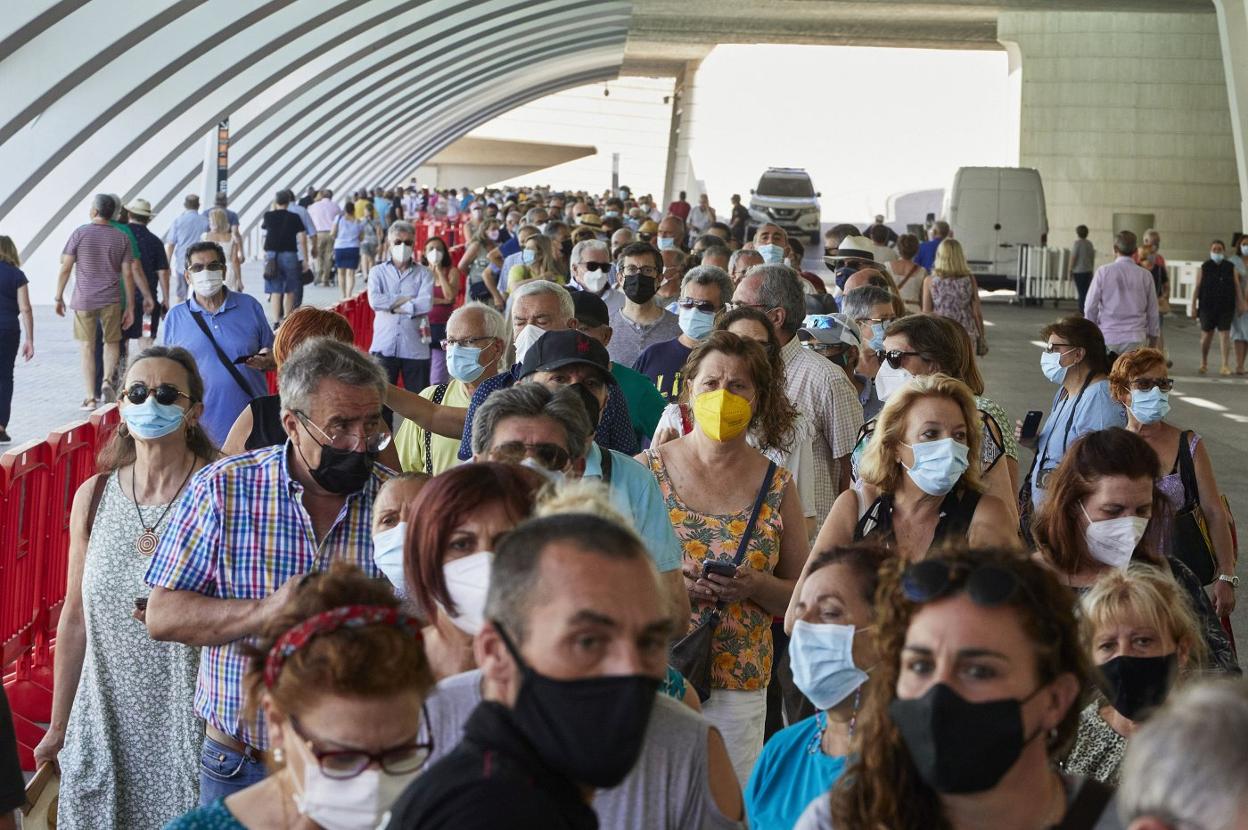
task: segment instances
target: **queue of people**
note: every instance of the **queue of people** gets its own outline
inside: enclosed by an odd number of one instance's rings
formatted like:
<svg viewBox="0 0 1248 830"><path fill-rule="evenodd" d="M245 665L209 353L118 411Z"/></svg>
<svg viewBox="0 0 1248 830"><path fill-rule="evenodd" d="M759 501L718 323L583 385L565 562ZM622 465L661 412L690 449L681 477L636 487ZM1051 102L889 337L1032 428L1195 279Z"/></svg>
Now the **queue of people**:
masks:
<svg viewBox="0 0 1248 830"><path fill-rule="evenodd" d="M410 215L448 200L417 192L357 200L339 211L326 191L306 209L314 223L305 262L340 281L356 254L338 254L337 235L365 244L351 217L378 211L386 236L366 285L377 318L367 352L339 314L284 305L275 337L259 303L225 284L232 258L216 240L190 242L180 256L189 299L171 310L160 343L132 359L120 388L122 427L74 502L67 601L59 623L52 723L35 756L61 770L62 828L736 828L1127 828L1208 815L1155 797L1175 770L1166 746L1141 759L1135 743L1171 734L1192 699L1217 699L1227 734L1248 738L1248 693L1206 677L1240 673L1224 620L1235 606L1235 553L1210 454L1197 434L1166 421L1171 383L1162 351L1129 347L1112 362L1094 313L1048 325L1039 370L1060 388L1044 423L1012 427L977 364L987 350L978 293L952 236L887 257L888 234L842 234L833 261L849 270L832 314L799 270L802 255L775 224L740 243L703 199L659 213L645 199L526 192L525 205L467 194L453 203L472 240L458 263L438 238L416 251ZM1019 446L1036 448L1030 471L1020 482ZM277 368L278 394L266 397L261 372ZM1248 817L1248 791L1225 808ZM1190 527L1207 527L1206 547L1194 547Z"/></svg>

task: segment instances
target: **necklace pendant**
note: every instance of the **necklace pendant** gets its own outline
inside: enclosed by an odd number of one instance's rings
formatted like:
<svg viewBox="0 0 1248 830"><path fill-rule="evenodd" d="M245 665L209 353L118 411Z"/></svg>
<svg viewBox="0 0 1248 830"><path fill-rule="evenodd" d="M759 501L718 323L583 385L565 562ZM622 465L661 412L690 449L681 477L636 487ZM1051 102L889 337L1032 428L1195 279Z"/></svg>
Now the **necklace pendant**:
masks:
<svg viewBox="0 0 1248 830"><path fill-rule="evenodd" d="M154 552L158 544L158 538L152 529L147 529L137 538L136 547L139 553L145 556L151 556Z"/></svg>

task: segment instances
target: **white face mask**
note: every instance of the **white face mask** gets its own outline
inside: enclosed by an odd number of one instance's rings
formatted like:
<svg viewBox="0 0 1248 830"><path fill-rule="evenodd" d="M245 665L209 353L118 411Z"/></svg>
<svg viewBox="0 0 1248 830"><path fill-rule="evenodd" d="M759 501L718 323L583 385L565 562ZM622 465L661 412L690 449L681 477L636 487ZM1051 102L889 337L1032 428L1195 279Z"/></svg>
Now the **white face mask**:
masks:
<svg viewBox="0 0 1248 830"><path fill-rule="evenodd" d="M405 591L405 576L403 556L405 539L407 534L407 522L401 521L395 526L373 536L374 546L374 562L395 587L401 596Z"/></svg>
<svg viewBox="0 0 1248 830"><path fill-rule="evenodd" d="M406 263L411 259L413 248L411 245L401 243L392 245L390 249L392 260L396 263Z"/></svg>
<svg viewBox="0 0 1248 830"><path fill-rule="evenodd" d="M199 272L191 272L191 280L194 293L205 298L212 297L219 293L224 283L224 272L204 270Z"/></svg>
<svg viewBox="0 0 1248 830"><path fill-rule="evenodd" d="M533 324L527 324L516 337L515 342L515 358L517 362L523 362L524 356L528 350L547 331Z"/></svg>
<svg viewBox="0 0 1248 830"><path fill-rule="evenodd" d="M1089 523L1085 533L1085 539L1091 556L1098 561L1117 569L1125 569L1129 564L1134 551L1145 533L1150 519L1134 516L1127 516L1098 521L1092 521L1081 501L1080 507Z"/></svg>
<svg viewBox="0 0 1248 830"><path fill-rule="evenodd" d="M903 367L894 369L887 359L881 359L880 365L875 378L876 397L881 401L885 401L895 392L909 384L914 378L913 374Z"/></svg>
<svg viewBox="0 0 1248 830"><path fill-rule="evenodd" d="M489 551L481 551L446 563L442 568L448 595L457 611L457 615L453 616L443 608L444 612L455 626L467 634L474 635L480 631L485 618L485 606L494 554Z"/></svg>
<svg viewBox="0 0 1248 830"><path fill-rule="evenodd" d="M299 813L307 817L325 830L373 830L421 770L399 775L391 775L379 769L370 768L350 779L341 780L329 778L320 769L318 763L292 729L293 742L302 745L299 750L304 762L302 791L294 794L293 799Z"/></svg>
<svg viewBox="0 0 1248 830"><path fill-rule="evenodd" d="M427 251L426 256L427 262L431 265L438 265L442 258L442 253L441 249L435 248Z"/></svg>
<svg viewBox="0 0 1248 830"><path fill-rule="evenodd" d="M582 285L590 292L597 293L603 290L607 284L608 278L608 272L604 270L585 270L580 279Z"/></svg>

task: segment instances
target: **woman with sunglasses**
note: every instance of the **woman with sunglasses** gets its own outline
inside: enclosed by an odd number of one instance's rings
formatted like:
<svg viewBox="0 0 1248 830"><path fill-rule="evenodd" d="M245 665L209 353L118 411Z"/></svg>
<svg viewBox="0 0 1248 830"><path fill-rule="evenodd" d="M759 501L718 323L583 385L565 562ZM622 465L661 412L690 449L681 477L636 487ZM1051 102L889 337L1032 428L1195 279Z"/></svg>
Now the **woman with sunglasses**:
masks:
<svg viewBox="0 0 1248 830"><path fill-rule="evenodd" d="M148 589L143 578L160 535L164 533L171 508L193 474L218 456L199 422L204 408L204 388L193 357L183 348L150 347L136 356L127 373L120 405L122 424L98 459L102 472L83 483L75 493L70 522L70 547L65 599L57 627L52 714L47 732L34 751L36 763L60 764L61 780L60 828L157 828L198 802L199 750L204 728L192 709L199 660L197 648L151 640L142 622Z"/></svg>
<svg viewBox="0 0 1248 830"><path fill-rule="evenodd" d="M1237 660L1212 605L1192 570L1174 557L1163 554L1157 542L1169 508L1155 481L1159 467L1157 455L1144 439L1130 431L1116 427L1087 434L1074 443L1052 475L1049 494L1036 517L1032 528L1038 557L1054 569L1060 580L1081 594L1106 573L1127 567L1131 562L1143 562L1168 570L1179 584L1198 615L1213 669L1239 675Z"/></svg>
<svg viewBox="0 0 1248 830"><path fill-rule="evenodd" d="M1199 623L1184 592L1169 573L1147 564L1137 563L1124 570L1114 570L1101 575L1081 601L1085 649L1093 663L1099 667L1096 699L1081 711L1075 744L1061 765L1065 772L1090 777L1116 787L1127 743L1141 722L1165 701L1176 684L1199 673L1205 649Z"/></svg>
<svg viewBox="0 0 1248 830"><path fill-rule="evenodd" d="M1226 575L1228 579L1214 579L1211 591L1215 610L1219 617L1229 616L1236 603L1234 583L1236 553L1227 513L1207 449L1199 434L1191 430L1182 430L1164 420L1170 411L1169 394L1173 387L1173 380L1169 378L1164 353L1156 349L1145 348L1130 351L1118 357L1108 378L1114 397L1126 408L1128 429L1147 442L1161 462L1155 483L1175 513L1194 503L1199 503L1206 520L1220 575ZM1171 515L1160 516L1157 537L1163 553L1173 553L1171 539L1173 521ZM1183 480L1182 469L1189 460L1192 464L1197 492L1188 492Z"/></svg>
<svg viewBox="0 0 1248 830"><path fill-rule="evenodd" d="M305 576L277 617L264 626L257 641L249 647L250 665L244 680L249 711L264 713L272 756L265 759L272 773L260 783L191 811L170 823L165 830L239 830L264 827L279 830L374 828L427 761L433 748L422 725L424 700L433 684L418 621L402 612L390 587L366 577L355 567L339 562L328 571Z"/></svg>
<svg viewBox="0 0 1248 830"><path fill-rule="evenodd" d="M432 292L433 306L428 318L431 336L431 357L430 384L436 385L448 382L446 354L441 345L446 338L446 325L457 301L461 284L461 274L451 261L451 256L445 241L439 237L431 237L426 243L422 262L430 271L434 279Z"/></svg>
<svg viewBox="0 0 1248 830"><path fill-rule="evenodd" d="M1070 594L1046 567L1015 552L998 549L958 549L913 564L898 559L885 567L878 595L876 643L879 661L865 692L849 764L832 792L813 801L796 825L797 830L879 828L894 830L970 830L974 828L1105 830L1119 827L1110 789L1096 782L1060 774L1055 766L1077 732L1079 695L1090 674Z"/></svg>

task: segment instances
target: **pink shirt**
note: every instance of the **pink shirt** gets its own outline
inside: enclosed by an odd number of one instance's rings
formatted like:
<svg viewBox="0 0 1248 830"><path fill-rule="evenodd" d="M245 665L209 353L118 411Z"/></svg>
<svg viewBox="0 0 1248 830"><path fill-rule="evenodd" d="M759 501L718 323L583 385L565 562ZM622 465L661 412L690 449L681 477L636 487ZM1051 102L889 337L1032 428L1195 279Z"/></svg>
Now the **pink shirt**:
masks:
<svg viewBox="0 0 1248 830"><path fill-rule="evenodd" d="M333 199L319 199L307 208L308 212L312 219L313 224L317 232L328 232L333 230L334 221L343 211Z"/></svg>
<svg viewBox="0 0 1248 830"><path fill-rule="evenodd" d="M1147 338L1160 336L1160 327L1155 286L1151 273L1133 262L1129 256L1118 256L1114 262L1101 266L1095 273L1088 292L1085 308L1085 317L1100 327L1107 345L1115 345L1147 342Z"/></svg>

